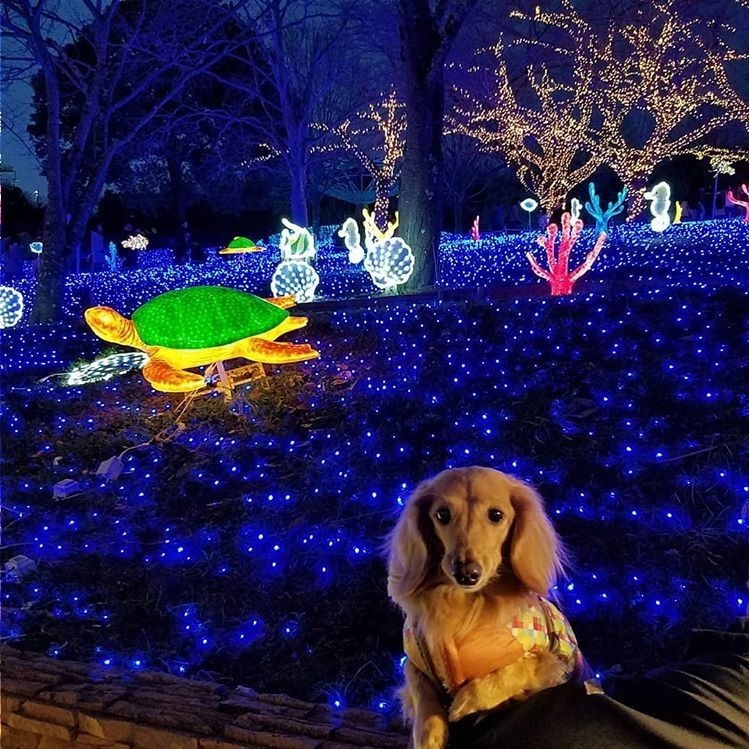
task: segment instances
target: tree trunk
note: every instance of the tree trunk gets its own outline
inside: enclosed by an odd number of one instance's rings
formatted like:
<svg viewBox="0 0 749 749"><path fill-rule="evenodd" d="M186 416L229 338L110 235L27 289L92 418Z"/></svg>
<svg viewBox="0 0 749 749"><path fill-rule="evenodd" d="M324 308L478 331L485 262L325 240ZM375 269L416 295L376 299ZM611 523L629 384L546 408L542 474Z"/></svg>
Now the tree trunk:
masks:
<svg viewBox="0 0 749 749"><path fill-rule="evenodd" d="M441 143L444 105L444 75L442 61L437 59L442 41L429 14L428 5L421 3L399 3L399 26L405 75L404 96L407 114L406 143L401 172L399 199L400 236L412 248L415 258L414 272L405 287L407 291L416 291L433 286L438 278L437 255L442 225L442 190L440 178L442 159Z"/></svg>
<svg viewBox="0 0 749 749"><path fill-rule="evenodd" d="M311 227L312 233L315 238L317 245L320 235L321 219L323 194L316 189L310 197L310 213L309 217L311 222Z"/></svg>
<svg viewBox="0 0 749 749"><path fill-rule="evenodd" d="M291 184L291 221L301 227L308 227L308 215L306 185L306 164L300 160L294 160L289 163L289 168Z"/></svg>
<svg viewBox="0 0 749 749"><path fill-rule="evenodd" d="M625 175L623 181L628 188L626 221L643 220L647 218L647 203L643 195L647 189L648 177L644 175Z"/></svg>
<svg viewBox="0 0 749 749"><path fill-rule="evenodd" d="M186 220L186 198L181 158L167 155L167 168L169 176L171 189L173 210L178 227Z"/></svg>
<svg viewBox="0 0 749 749"><path fill-rule="evenodd" d="M63 203L59 195L49 195L45 213L43 232L43 251L39 259L40 267L38 275L36 293L29 321L31 324L51 322L61 318L64 298L64 286L67 244L66 217Z"/></svg>
<svg viewBox="0 0 749 749"><path fill-rule="evenodd" d="M454 233L458 235L461 231L462 227L463 205L463 201L457 200L453 202L453 210L454 218L453 223Z"/></svg>
<svg viewBox="0 0 749 749"><path fill-rule="evenodd" d="M385 232L388 226L389 210L389 197L392 184L390 180L379 179L375 176L375 200L373 209L374 223L380 231Z"/></svg>

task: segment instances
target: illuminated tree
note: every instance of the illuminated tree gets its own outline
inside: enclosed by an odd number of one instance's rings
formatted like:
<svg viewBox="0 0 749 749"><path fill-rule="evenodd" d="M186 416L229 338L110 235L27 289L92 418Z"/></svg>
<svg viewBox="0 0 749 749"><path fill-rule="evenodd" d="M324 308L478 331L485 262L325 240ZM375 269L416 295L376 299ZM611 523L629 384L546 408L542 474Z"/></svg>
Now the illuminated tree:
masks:
<svg viewBox="0 0 749 749"><path fill-rule="evenodd" d="M569 188L588 178L599 165L609 164L628 187L632 201L630 219L643 208L643 193L656 165L668 158L698 152L720 127L734 121L744 128L749 118L749 106L731 85L727 66L746 58L731 46L730 35L712 17L689 17L676 0L657 0L622 17L609 18L605 25L589 22L571 0L560 0L558 11L547 11L538 4L532 12L513 11L512 17L529 25L521 37L508 44L502 37L490 50L494 58L488 66L480 61L473 68L473 78L481 80L482 66L494 71L484 89L460 85L454 125L479 140L483 148L501 153L518 168L519 177L547 209L562 202ZM520 46L539 61L527 66L525 77L518 80L508 61Z"/></svg>
<svg viewBox="0 0 749 749"><path fill-rule="evenodd" d="M727 71L728 64L746 58L732 47L714 16L686 18L676 0L654 0L647 10L640 6L634 18L623 24L609 24L605 38L599 46L599 105L605 113L600 135L599 158L611 166L628 186L634 199L630 209L630 219L639 214L643 206L643 194L656 165L665 159L697 152L721 126L734 121L744 127L749 118L749 108L731 84Z"/></svg>
<svg viewBox="0 0 749 749"><path fill-rule="evenodd" d="M47 184L47 204L44 223L44 251L31 317L32 323L56 319L61 312L66 258L80 245L92 213L101 194L114 159L158 124L169 103L179 96L191 80L208 70L228 50L223 32L244 0L234 0L218 5L210 0L139 0L77 3L73 9L54 0L3 0L2 23L5 35L20 49L11 64L18 70L40 71L46 107L43 161ZM67 131L61 126L74 102L78 113ZM147 108L137 107L138 100L147 96L152 104ZM70 44L75 45L86 54L69 55Z"/></svg>
<svg viewBox="0 0 749 749"><path fill-rule="evenodd" d="M529 64L520 76L513 74L508 63L509 52L520 43L509 44L501 38L487 50L479 50L467 76L473 81L455 88L456 106L450 117L449 129L476 139L483 151L502 155L517 171L518 178L529 191L538 196L541 206L547 213L564 203L569 191L592 175L601 162L592 145L594 110L593 88L595 81L594 61L589 54L582 54L580 45L567 60L572 66L565 81L552 73L548 61ZM585 38L589 27L576 15L574 27L568 30L575 39ZM545 45L524 40L527 45L537 48Z"/></svg>
<svg viewBox="0 0 749 749"><path fill-rule="evenodd" d="M389 198L396 185L403 155L406 121L404 105L398 99L395 89L391 88L379 101L367 105L365 109L331 127L319 125L320 130L334 136L334 144L325 149L334 148L339 144L345 150L356 157L364 169L373 179L375 192L374 219L377 226L384 230L387 225Z"/></svg>

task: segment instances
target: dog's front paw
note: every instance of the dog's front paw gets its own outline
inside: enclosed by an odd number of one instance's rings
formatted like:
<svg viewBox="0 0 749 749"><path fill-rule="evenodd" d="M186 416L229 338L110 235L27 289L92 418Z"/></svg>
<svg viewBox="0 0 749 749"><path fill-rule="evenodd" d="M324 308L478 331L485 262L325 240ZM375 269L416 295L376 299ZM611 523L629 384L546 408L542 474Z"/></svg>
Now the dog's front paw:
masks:
<svg viewBox="0 0 749 749"><path fill-rule="evenodd" d="M423 722L415 723L413 727L413 737L414 749L444 749L447 743L448 737L448 725L445 715L433 714L426 718Z"/></svg>
<svg viewBox="0 0 749 749"><path fill-rule="evenodd" d="M473 713L494 708L501 702L493 691L482 687L481 680L477 679L467 683L457 692L450 708L448 718L450 722L455 722Z"/></svg>

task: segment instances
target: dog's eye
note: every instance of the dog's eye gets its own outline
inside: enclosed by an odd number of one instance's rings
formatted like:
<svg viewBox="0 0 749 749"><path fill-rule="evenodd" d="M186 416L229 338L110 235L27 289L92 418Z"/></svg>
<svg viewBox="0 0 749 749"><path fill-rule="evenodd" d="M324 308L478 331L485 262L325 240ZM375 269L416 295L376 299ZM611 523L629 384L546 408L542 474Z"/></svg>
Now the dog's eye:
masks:
<svg viewBox="0 0 749 749"><path fill-rule="evenodd" d="M440 524L446 525L450 522L451 516L449 509L443 507L436 511L435 517Z"/></svg>
<svg viewBox="0 0 749 749"><path fill-rule="evenodd" d="M488 511L488 515L489 519L492 523L500 523L504 517L504 513L500 510L495 508L493 508Z"/></svg>

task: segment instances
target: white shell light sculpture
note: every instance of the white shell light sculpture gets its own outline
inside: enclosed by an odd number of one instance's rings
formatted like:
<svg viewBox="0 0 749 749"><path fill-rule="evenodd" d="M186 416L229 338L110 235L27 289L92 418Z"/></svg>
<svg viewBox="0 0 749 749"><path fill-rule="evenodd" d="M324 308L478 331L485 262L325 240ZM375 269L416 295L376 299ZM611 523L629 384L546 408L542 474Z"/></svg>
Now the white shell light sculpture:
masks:
<svg viewBox="0 0 749 749"><path fill-rule="evenodd" d="M364 260L364 267L369 273L375 285L381 289L387 289L406 282L413 273L415 261L411 248L400 238L390 238L373 245L368 251Z"/></svg>
<svg viewBox="0 0 749 749"><path fill-rule="evenodd" d="M16 325L20 320L23 314L23 295L17 289L6 286L0 286L0 329L12 327Z"/></svg>
<svg viewBox="0 0 749 749"><path fill-rule="evenodd" d="M297 302L311 302L314 298L316 289L320 281L320 277L313 267L303 260L285 260L277 266L271 280L271 290L275 297L293 295Z"/></svg>

